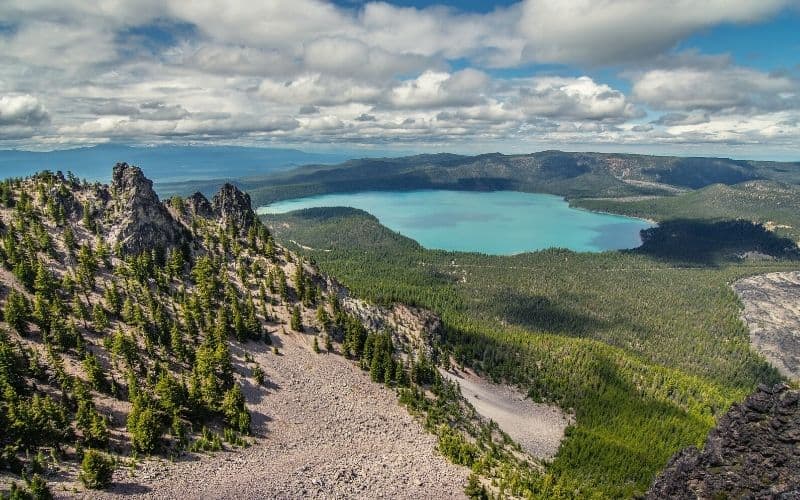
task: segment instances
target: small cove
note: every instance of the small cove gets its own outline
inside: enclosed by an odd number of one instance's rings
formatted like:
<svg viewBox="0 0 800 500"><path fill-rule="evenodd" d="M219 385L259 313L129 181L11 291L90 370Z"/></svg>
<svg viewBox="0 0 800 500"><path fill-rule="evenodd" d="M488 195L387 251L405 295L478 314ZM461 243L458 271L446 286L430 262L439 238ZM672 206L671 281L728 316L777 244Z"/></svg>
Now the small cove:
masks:
<svg viewBox="0 0 800 500"><path fill-rule="evenodd" d="M573 208L561 197L547 194L510 191L481 192L436 190L414 191L374 191L323 195L280 201L258 209L258 214L274 214L315 207L351 207L363 210L377 217L383 225L417 241L426 248L508 255L556 247L589 252L634 248L641 244L640 231L653 226L644 220L610 214L598 213Z"/></svg>

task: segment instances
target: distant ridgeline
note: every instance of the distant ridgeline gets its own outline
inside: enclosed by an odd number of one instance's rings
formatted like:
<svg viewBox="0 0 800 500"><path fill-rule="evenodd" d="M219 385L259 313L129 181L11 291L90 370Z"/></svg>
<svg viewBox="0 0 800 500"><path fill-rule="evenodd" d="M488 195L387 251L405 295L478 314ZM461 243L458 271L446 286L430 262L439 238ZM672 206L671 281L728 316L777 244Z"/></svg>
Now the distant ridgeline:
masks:
<svg viewBox="0 0 800 500"><path fill-rule="evenodd" d="M396 191L426 189L475 190L509 190L560 195L568 199L570 204L584 208L663 221L671 219L698 219L713 221L742 219L761 224L780 235L800 242L800 162L777 162L738 160L723 158L690 158L608 153L578 153L547 151L524 155L487 154L475 156L432 154L395 158L374 158L352 160L336 165L311 165L236 180L236 185L247 190L257 207L277 201L322 194L380 190ZM197 190L210 194L219 186L219 180L160 184L161 192L184 194Z"/></svg>
<svg viewBox="0 0 800 500"><path fill-rule="evenodd" d="M160 191L160 182L178 182L205 179L216 179L214 188L208 194L213 194L225 180L255 175L263 175L269 172L312 163L326 164L340 162L350 157L343 153L309 153L293 149L252 147L196 145L187 146L175 145L131 146L110 143L64 150L42 151L0 150L0 177L26 177L46 168L65 172L71 171L81 178L106 182L110 179L109 162L125 159L126 161L146 166L149 178L156 182L156 190Z"/></svg>
<svg viewBox="0 0 800 500"><path fill-rule="evenodd" d="M451 189L460 190L511 190L557 194L568 198L667 195L686 190L697 189L717 183L731 185L749 181L768 180L790 184L800 183L800 164L733 160L722 158L689 158L607 153L575 153L555 151L520 155L487 154L474 156L447 154L433 154L394 158L357 159L336 165L310 165L257 178L242 179L241 184L251 195L256 205L267 204L274 201L327 193L372 190Z"/></svg>

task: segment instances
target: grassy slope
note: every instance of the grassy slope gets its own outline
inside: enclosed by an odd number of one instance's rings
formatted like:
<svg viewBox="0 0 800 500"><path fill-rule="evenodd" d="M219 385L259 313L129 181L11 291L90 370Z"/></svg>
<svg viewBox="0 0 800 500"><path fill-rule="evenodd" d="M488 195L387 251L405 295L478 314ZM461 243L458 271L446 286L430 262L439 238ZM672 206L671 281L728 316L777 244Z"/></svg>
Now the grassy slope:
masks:
<svg viewBox="0 0 800 500"><path fill-rule="evenodd" d="M679 266L667 259L632 253L579 254L556 250L506 257L430 251L380 225L373 216L349 209L316 209L268 219L279 240L293 240L313 248L312 256L327 270L365 297L378 301L399 300L431 308L441 314L448 328L445 341L457 358L494 376L521 384L533 397L548 399L575 410L578 421L549 470L552 481L567 491L626 497L645 490L655 472L682 446L701 443L715 416L762 381L777 381L777 374L749 349L747 332L739 320L738 300L726 285L737 277L797 265L793 263L746 263L737 265L682 262Z"/></svg>

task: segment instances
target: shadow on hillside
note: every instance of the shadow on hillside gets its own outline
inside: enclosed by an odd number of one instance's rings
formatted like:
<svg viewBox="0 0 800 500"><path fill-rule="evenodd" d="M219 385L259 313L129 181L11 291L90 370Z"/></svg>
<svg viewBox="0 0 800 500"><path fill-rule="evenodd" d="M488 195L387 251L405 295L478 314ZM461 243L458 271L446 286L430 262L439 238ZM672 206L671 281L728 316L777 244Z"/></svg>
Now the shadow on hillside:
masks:
<svg viewBox="0 0 800 500"><path fill-rule="evenodd" d="M133 482L115 482L108 491L116 495L124 496L135 495L142 495L150 493L152 490L150 487Z"/></svg>
<svg viewBox="0 0 800 500"><path fill-rule="evenodd" d="M662 222L659 226L641 231L643 244L630 252L649 256L664 261L693 265L714 266L726 261L736 261L754 255L760 258L785 259L800 259L800 251L792 240L778 236L761 225L744 220L726 221L712 221L677 219Z"/></svg>
<svg viewBox="0 0 800 500"><path fill-rule="evenodd" d="M730 185L736 184L751 180L759 179L760 177L746 161L739 161L726 159L706 158L679 158L671 165L664 168L646 169L645 173L654 175L659 182L696 189L719 183Z"/></svg>
<svg viewBox="0 0 800 500"><path fill-rule="evenodd" d="M505 289L493 295L487 302L497 304L496 309L502 318L509 323L527 327L535 330L577 337L592 336L595 331L607 329L614 325L608 321L592 315L570 309L564 305L554 302L550 298L538 295L529 295L510 289ZM580 299L576 298L574 302L579 303Z"/></svg>

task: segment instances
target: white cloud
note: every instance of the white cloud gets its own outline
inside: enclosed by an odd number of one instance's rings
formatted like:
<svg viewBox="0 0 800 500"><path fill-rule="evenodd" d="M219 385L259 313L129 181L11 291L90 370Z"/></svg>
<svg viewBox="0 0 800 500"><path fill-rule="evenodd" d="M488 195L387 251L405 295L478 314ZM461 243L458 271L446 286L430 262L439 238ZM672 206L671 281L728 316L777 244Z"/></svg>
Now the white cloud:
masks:
<svg viewBox="0 0 800 500"><path fill-rule="evenodd" d="M605 64L625 62L659 54L671 48L680 40L695 31L722 23L744 23L753 22L774 14L793 0L682 0L664 1L642 0L529 0L524 2L518 28L527 41L524 58L541 62Z"/></svg>
<svg viewBox="0 0 800 500"><path fill-rule="evenodd" d="M483 72L472 69L466 69L455 73L427 71L415 79L406 81L392 89L389 100L392 106L399 108L444 107L453 106L466 106L476 104L482 101L482 93L486 90L489 83L489 77Z"/></svg>
<svg viewBox="0 0 800 500"><path fill-rule="evenodd" d="M519 98L511 104L524 110L526 114L535 116L554 117L577 120L611 120L618 121L642 115L641 111L628 101L625 95L605 84L599 84L586 75L578 78L548 77L529 79L529 84L519 87Z"/></svg>
<svg viewBox="0 0 800 500"><path fill-rule="evenodd" d="M80 143L120 138L145 141L179 138L295 141L426 142L493 140L522 141L539 136L555 142L706 141L787 141L798 136L798 84L793 78L732 66L728 58L668 51L690 33L723 23L747 23L770 17L790 0L717 0L654 2L647 0L526 0L486 13L467 13L440 5L422 9L369 0L349 9L321 0L226 1L140 0L8 0L0 3L0 17L8 27L0 31L0 99L0 139L5 143ZM531 63L555 63L558 73L582 75L579 68L558 65L620 65L620 76L633 81L632 91L623 91L592 76L555 76L523 71ZM148 32L172 29L168 36L148 38ZM657 119L642 124L645 111ZM515 67L513 74L495 70Z"/></svg>
<svg viewBox="0 0 800 500"><path fill-rule="evenodd" d="M44 106L40 103L38 99L30 95L18 95L14 96L4 96L0 97L0 126L5 125L14 125L33 126L42 124L49 120L49 115Z"/></svg>
<svg viewBox="0 0 800 500"><path fill-rule="evenodd" d="M378 98L381 92L379 88L353 80L334 77L327 77L320 74L304 74L290 81L282 82L271 79L264 79L258 87L258 95L271 102L290 103L297 105L308 105L327 106L352 102L369 102Z"/></svg>
<svg viewBox="0 0 800 500"><path fill-rule="evenodd" d="M800 85L789 77L771 75L742 67L710 68L682 67L669 69L657 69L646 72L635 80L632 92L636 98L658 109L681 110L703 109L710 110L747 107L775 109L783 109L800 103Z"/></svg>

